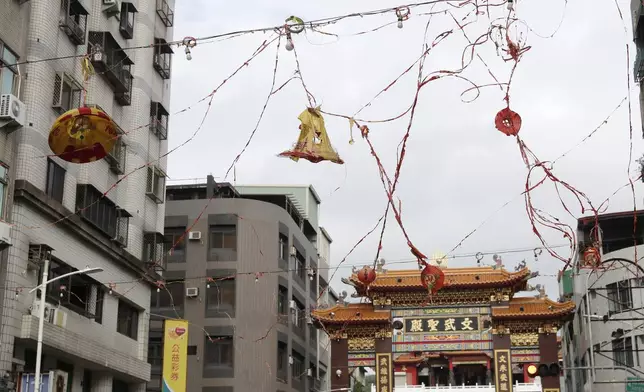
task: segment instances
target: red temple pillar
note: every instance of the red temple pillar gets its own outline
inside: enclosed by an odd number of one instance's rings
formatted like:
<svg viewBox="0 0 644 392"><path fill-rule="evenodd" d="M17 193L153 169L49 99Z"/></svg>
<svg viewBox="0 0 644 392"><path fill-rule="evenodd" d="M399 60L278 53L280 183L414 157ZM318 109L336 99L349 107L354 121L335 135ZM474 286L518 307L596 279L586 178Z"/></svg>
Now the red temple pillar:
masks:
<svg viewBox="0 0 644 392"><path fill-rule="evenodd" d="M331 340L331 389L335 389L350 388L350 380L348 364L348 340L345 338Z"/></svg>
<svg viewBox="0 0 644 392"><path fill-rule="evenodd" d="M558 349L556 330L550 331L546 328L540 328L539 339L540 362L543 364L550 364L554 363L558 364L558 355L559 347ZM541 377L541 382L544 389L550 392L560 391L560 375L557 374Z"/></svg>
<svg viewBox="0 0 644 392"><path fill-rule="evenodd" d="M490 385L492 382L491 364L491 360L489 359L488 358L486 365L486 379L485 384Z"/></svg>

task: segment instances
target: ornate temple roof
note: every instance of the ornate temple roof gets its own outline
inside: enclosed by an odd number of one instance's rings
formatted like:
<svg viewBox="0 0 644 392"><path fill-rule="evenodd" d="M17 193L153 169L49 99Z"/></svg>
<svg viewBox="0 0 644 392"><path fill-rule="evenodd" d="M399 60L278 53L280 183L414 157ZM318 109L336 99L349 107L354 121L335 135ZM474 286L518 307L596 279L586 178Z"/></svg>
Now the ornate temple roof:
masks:
<svg viewBox="0 0 644 392"><path fill-rule="evenodd" d="M500 308L496 307L492 308L492 317L496 319L524 319L561 318L575 311L575 302L569 301L561 303L553 301L547 298L523 297L514 297L510 302L509 307Z"/></svg>
<svg viewBox="0 0 644 392"><path fill-rule="evenodd" d="M443 269L445 276L444 288L468 288L472 289L486 287L512 287L527 281L531 276L529 269L525 268L515 272L510 272L504 269L496 269L492 267L471 267L467 268L447 268ZM413 291L424 290L421 282L419 269L411 270L395 270L380 272L376 273L376 280L368 286L371 291L405 291L409 290ZM355 273L348 279L344 279L343 281L355 287L359 292L363 292L367 288L358 279Z"/></svg>
<svg viewBox="0 0 644 392"><path fill-rule="evenodd" d="M372 303L353 303L344 305L336 305L332 307L324 309L317 309L311 312L311 317L315 320L325 325L342 324L385 324L391 322L390 311L375 311Z"/></svg>

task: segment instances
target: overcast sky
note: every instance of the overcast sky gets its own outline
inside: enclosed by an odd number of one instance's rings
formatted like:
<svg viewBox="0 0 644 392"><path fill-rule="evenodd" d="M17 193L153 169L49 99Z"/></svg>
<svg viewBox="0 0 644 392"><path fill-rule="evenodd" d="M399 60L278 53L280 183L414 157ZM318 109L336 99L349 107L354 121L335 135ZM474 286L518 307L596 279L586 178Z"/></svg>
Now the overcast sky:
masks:
<svg viewBox="0 0 644 392"><path fill-rule="evenodd" d="M514 137L506 137L494 128L494 116L503 106L503 92L497 87L485 88L473 103L463 103L461 93L470 86L459 79L447 78L434 82L422 90L398 189L404 222L413 242L423 253L447 252L488 217L488 221L455 251L454 255L541 246L528 221L522 196L527 172ZM511 86L511 107L524 118L520 135L541 160L552 160L575 145L601 123L627 95L627 72L632 74L633 65L627 64L625 45L632 41L629 1L619 0L628 30L626 34L613 0L589 2L557 0L518 0L517 13L534 31L527 33L527 42L531 47L520 62ZM374 226L387 204L375 162L366 144L355 131L356 144L350 145L348 120L325 117L329 138L346 164L295 162L276 155L292 146L298 135L298 115L308 105L302 86L294 80L272 98L257 133L236 167L237 184L312 184L322 197L321 223L333 237L332 262L335 266L356 242ZM396 20L392 14L348 19L320 30L340 35L339 39L313 32L293 36L305 82L324 110L351 116L419 57L428 16L412 16L400 30L394 24L371 34L352 35ZM195 139L169 156L168 173L172 179L203 178L210 173L220 180L251 134L270 88L276 51L274 44L236 75L217 93L205 124ZM392 0L301 2L246 0L242 3L216 0L177 1L174 38L201 37L238 30L279 25L291 14L309 20L400 5ZM556 163L553 173L588 195L597 204L628 182L629 126L626 103L598 133ZM192 52L192 61L186 60L182 50L174 51L171 112L178 112L208 94L255 51L270 34L256 33L225 41L198 45ZM457 29L428 55L424 72L459 68L467 42L449 15L434 15L428 32L430 42L443 31ZM398 115L412 103L418 69L414 69L360 114L363 119L380 119ZM370 125L372 140L389 173L393 176L397 146L407 127L408 116L398 121ZM546 283L550 297L558 297L555 274L564 264L544 253L538 259L531 252L502 254L506 268L511 269L524 258L531 269L545 274L532 283ZM206 109L204 104L171 118L169 148L184 142L196 129ZM395 220L389 219L382 256L390 262L412 258ZM547 183L534 192L534 205L574 225L574 218L564 212L553 186ZM506 82L512 65L499 57L492 41L477 49L496 77ZM631 175L635 177L642 144L637 85L631 84L634 154ZM347 266L373 262L379 230L366 240L347 260ZM285 82L295 71L294 53L286 51L281 43L277 86ZM476 59L463 75L480 85L494 82L480 60ZM627 187L611 199L608 212L632 209L632 195ZM484 15L465 29L472 40L485 32L490 22ZM567 244L558 232L543 229L544 237L554 245ZM475 266L474 256L449 260L450 267ZM570 197L565 197L576 217L582 214ZM389 268L415 268L414 263L393 265ZM470 9L452 11L460 20ZM415 8L411 14L428 12L430 7ZM337 277L348 275L350 268L340 268ZM542 38L554 33L563 16L563 23L553 38ZM335 278L335 289L348 289ZM631 63L635 58L635 48L631 44ZM515 201L495 213L508 200ZM491 255L482 262L493 263Z"/></svg>

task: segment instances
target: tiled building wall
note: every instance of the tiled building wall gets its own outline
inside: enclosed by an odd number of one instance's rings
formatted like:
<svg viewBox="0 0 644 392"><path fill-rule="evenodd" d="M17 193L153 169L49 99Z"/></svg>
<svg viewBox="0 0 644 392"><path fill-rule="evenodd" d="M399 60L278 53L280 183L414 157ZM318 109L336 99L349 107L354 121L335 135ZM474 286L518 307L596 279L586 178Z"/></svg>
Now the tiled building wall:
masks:
<svg viewBox="0 0 644 392"><path fill-rule="evenodd" d="M137 343L116 332L117 297L105 295L102 326L69 310L66 328L104 344L112 346L140 360L146 361L148 336L150 287L136 281L138 276L123 267L114 259L44 216L22 200L13 210L10 221L15 224L12 234L13 244L9 251L2 308L3 324L0 340L0 370L10 370L14 347L14 336L20 336L21 319L33 303L33 296L25 292L37 284L36 272L27 270L28 244L44 243L54 248L53 254L69 265L81 269L88 265L106 270L91 277L106 285L110 282L134 282L118 284L116 290L145 310L140 315ZM163 232L164 204L157 204L145 196L147 169L134 170L156 160L167 151L167 142L162 142L149 130L151 100L159 101L169 110L169 81L163 81L153 68L153 48L126 52L135 63L131 68L134 76L131 106L121 106L114 101L114 93L100 74L92 76L87 84L86 103L101 106L127 134L123 138L127 146L126 174L131 173L114 189L109 189L122 177L111 173L105 160L81 165L68 163L54 157L54 161L66 170L63 204L69 210L75 211L77 183L91 184L103 193L109 190L108 198L131 214L127 252L141 258L143 231ZM44 192L46 184L48 146L47 137L51 125L58 115L52 108L55 73L63 71L82 82L81 59L73 58L36 62L22 67L22 100L28 107L26 126L8 137L17 140L15 160L16 179L26 180ZM75 46L58 26L61 0L38 0L21 5L20 13L28 12L29 22L25 29L25 51L18 55L31 61L87 54L87 45ZM89 13L87 31L110 31L122 47L151 45L155 36L171 40L172 28L166 28L156 14L156 0L133 0L139 13L135 14L134 39L124 41L118 30L118 20L113 17L108 19L103 12L103 0L81 0ZM0 39L6 25L18 31L15 13L0 12ZM95 376L93 391L111 391L111 375ZM0 154L13 155L7 137L0 133ZM0 0L13 6L19 3L14 0ZM9 37L14 41L21 45L20 37ZM11 24L4 23L7 16L13 19ZM166 169L164 159L161 168ZM23 291L16 297L15 291Z"/></svg>

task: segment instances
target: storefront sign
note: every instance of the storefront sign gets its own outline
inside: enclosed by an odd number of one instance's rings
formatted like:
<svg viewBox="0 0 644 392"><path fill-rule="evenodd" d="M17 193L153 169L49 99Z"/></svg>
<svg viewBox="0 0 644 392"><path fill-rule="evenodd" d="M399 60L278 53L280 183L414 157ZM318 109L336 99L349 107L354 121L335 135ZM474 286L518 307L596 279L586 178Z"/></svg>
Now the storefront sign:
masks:
<svg viewBox="0 0 644 392"><path fill-rule="evenodd" d="M510 350L504 349L506 350L494 350L495 380L496 378L496 391L501 392L513 392L512 377L512 368Z"/></svg>
<svg viewBox="0 0 644 392"><path fill-rule="evenodd" d="M394 388L393 381L392 353L376 353L376 392L393 392Z"/></svg>
<svg viewBox="0 0 644 392"><path fill-rule="evenodd" d="M477 316L470 316L466 317L446 317L424 318L409 318L405 319L405 333L420 333L443 332L452 332L456 331L460 332L479 331L479 320Z"/></svg>

